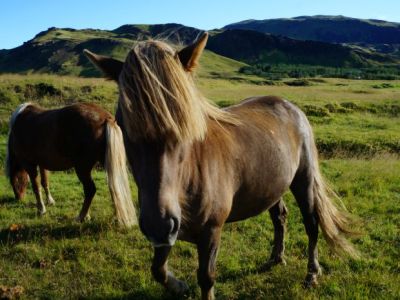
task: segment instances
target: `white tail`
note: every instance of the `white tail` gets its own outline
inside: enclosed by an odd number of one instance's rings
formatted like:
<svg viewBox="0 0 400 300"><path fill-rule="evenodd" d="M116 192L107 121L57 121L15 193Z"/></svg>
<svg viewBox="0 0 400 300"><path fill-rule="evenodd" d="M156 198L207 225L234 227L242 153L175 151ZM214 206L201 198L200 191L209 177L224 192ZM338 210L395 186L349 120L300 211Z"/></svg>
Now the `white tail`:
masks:
<svg viewBox="0 0 400 300"><path fill-rule="evenodd" d="M120 224L128 228L137 224L137 219L135 209L133 205L129 184L126 163L126 157L122 134L121 130L115 121L107 121L106 132L106 144L105 167L107 174L108 185L115 207L117 218Z"/></svg>

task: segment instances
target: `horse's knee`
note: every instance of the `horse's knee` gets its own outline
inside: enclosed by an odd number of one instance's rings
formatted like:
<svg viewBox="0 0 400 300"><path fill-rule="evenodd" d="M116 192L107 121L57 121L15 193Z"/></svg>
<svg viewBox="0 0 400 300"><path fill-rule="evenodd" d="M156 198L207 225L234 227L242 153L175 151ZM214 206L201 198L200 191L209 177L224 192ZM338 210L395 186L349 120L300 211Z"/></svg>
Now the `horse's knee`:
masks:
<svg viewBox="0 0 400 300"><path fill-rule="evenodd" d="M282 200L279 205L279 214L278 218L282 226L285 226L286 224L287 217L288 213L288 210L284 202Z"/></svg>
<svg viewBox="0 0 400 300"><path fill-rule="evenodd" d="M202 290L211 290L214 285L215 281L215 272L205 271L198 270L197 279L198 279L198 283Z"/></svg>
<svg viewBox="0 0 400 300"><path fill-rule="evenodd" d="M92 181L85 182L84 185L84 192L86 197L89 198L93 198L96 192L96 187L93 181L91 180Z"/></svg>
<svg viewBox="0 0 400 300"><path fill-rule="evenodd" d="M165 268L166 267L152 266L151 268L151 272L154 279L158 282L165 285L167 281L167 272Z"/></svg>

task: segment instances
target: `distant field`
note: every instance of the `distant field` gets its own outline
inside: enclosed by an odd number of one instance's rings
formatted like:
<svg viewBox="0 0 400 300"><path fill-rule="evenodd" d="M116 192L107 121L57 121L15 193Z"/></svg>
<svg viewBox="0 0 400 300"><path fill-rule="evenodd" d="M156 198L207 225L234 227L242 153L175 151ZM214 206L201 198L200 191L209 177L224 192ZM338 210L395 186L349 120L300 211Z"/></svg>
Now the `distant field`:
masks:
<svg viewBox="0 0 400 300"><path fill-rule="evenodd" d="M267 213L243 222L226 225L217 267L216 299L262 299L269 298L290 299L343 298L360 299L400 299L400 159L400 81L368 81L329 79L310 79L293 87L293 79L266 81L257 77L239 75L236 71L239 66L222 67L211 57L208 65L215 64L212 68L200 72L198 80L200 88L207 97L223 107L254 95L278 95L294 102L305 110L313 125L319 148L324 158L321 162L322 170L351 212L359 217L364 236L353 240L363 255L360 260L340 259L329 251L321 236L319 245L323 275L320 280L320 286L312 290L304 290L301 285L306 272L306 254L307 240L298 209L291 195L284 196L289 208L289 219L287 241L287 267L280 266L266 273L259 272L257 268L269 258L273 234L272 225ZM1 75L0 83L0 286L23 286L23 299L41 298L138 299L161 299L167 296L162 289L151 277L149 268L152 254L151 246L137 229L128 232L117 229L103 171L97 170L94 175L98 190L91 209L92 220L82 225L73 221L82 203L83 192L75 173L58 172L50 176L52 193L57 203L55 207L49 207L46 217L37 218L34 206L34 197L30 189L25 201L15 202L3 171L9 115L18 104L27 101L37 102L46 107L55 107L79 101L95 102L113 112L118 95L114 83L98 79L87 79L41 75ZM191 289L190 298L197 299L200 294L196 281L197 256L194 245L178 241L171 255L170 265L177 277L187 281ZM136 188L132 181L132 188L136 204Z"/></svg>
<svg viewBox="0 0 400 300"><path fill-rule="evenodd" d="M223 107L234 104L247 97L262 95L276 95L287 99L299 105L306 113L313 124L320 152L327 157L340 155L349 157L360 156L372 156L377 154L388 153L398 155L400 151L400 81L376 81L332 79L323 79L267 81L255 76L244 76L236 72L240 64L236 62L219 56L215 58L211 52L204 57L204 61L209 69L200 69L198 80L201 91L211 100ZM30 101L38 103L46 107L57 107L81 101L97 103L113 113L118 96L117 89L114 83L100 79L89 79L43 75L0 75L0 134L8 134L8 120L11 113L19 103ZM309 86L291 86L287 84L306 84Z"/></svg>

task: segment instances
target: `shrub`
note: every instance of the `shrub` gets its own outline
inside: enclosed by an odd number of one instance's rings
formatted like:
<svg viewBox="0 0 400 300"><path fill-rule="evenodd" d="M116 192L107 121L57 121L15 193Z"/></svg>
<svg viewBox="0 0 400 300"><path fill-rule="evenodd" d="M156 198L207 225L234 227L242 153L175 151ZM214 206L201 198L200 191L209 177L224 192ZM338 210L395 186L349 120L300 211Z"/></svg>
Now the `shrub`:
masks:
<svg viewBox="0 0 400 300"><path fill-rule="evenodd" d="M304 105L302 108L302 109L307 116L323 117L327 117L330 116L330 113L328 109L324 107L320 107L313 105Z"/></svg>
<svg viewBox="0 0 400 300"><path fill-rule="evenodd" d="M228 107L234 104L234 102L227 100L220 100L222 101L218 101L217 104L220 108Z"/></svg>
<svg viewBox="0 0 400 300"><path fill-rule="evenodd" d="M285 82L286 85L291 86L311 86L312 84L309 80L303 79L299 79L297 80L289 81Z"/></svg>
<svg viewBox="0 0 400 300"><path fill-rule="evenodd" d="M42 82L41 83L35 84L26 84L24 94L25 98L35 99L39 99L44 97L45 96L61 96L62 94L61 90L58 89L51 84L50 84Z"/></svg>
<svg viewBox="0 0 400 300"><path fill-rule="evenodd" d="M378 89L390 88L394 88L395 86L389 83L383 83L381 84L377 84L372 86L373 88Z"/></svg>

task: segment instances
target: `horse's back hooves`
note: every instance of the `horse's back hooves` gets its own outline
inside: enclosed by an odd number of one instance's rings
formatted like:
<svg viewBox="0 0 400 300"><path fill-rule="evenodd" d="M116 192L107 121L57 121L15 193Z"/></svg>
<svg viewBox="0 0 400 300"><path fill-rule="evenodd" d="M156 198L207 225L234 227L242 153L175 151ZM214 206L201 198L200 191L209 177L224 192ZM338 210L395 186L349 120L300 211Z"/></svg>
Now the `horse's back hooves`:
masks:
<svg viewBox="0 0 400 300"><path fill-rule="evenodd" d="M314 273L308 273L304 282L303 281L303 286L305 289L309 289L314 288L318 286L318 274Z"/></svg>

